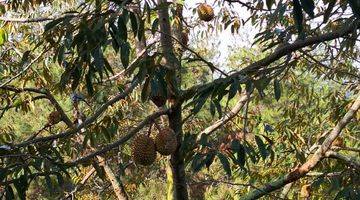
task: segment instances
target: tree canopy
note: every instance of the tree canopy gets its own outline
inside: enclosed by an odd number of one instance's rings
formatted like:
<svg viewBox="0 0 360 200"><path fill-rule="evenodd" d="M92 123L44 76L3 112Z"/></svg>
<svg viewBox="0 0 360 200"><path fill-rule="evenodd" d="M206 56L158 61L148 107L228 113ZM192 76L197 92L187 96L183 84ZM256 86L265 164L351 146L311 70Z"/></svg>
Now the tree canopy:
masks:
<svg viewBox="0 0 360 200"><path fill-rule="evenodd" d="M360 199L360 122L360 62L359 58L360 0L218 0L211 1L157 0L91 0L85 1L7 0L0 3L0 198L8 199L200 199ZM221 46L217 41L232 43L227 47Z"/></svg>

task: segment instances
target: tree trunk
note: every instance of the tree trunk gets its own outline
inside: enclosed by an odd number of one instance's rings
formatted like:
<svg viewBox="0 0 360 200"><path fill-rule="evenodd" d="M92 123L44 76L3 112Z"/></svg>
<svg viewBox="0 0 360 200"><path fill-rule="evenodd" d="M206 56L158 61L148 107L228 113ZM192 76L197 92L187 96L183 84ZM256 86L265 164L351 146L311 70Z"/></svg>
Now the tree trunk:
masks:
<svg viewBox="0 0 360 200"><path fill-rule="evenodd" d="M182 139L182 109L181 104L178 104L179 100L179 96L178 92L180 89L180 85L177 79L177 75L181 66L178 60L175 55L173 42L171 36L171 28L169 19L168 6L168 2L165 0L157 0L159 8L158 12L160 29L161 36L160 39L163 55L164 53L165 66L169 69L167 73L166 78L167 83L169 100L173 106L172 110L168 116L170 128L172 128L177 135L178 147L175 153L172 154L170 162L172 170L173 184L174 191L173 194L174 199L179 200L188 200L188 195L185 174L184 164L184 160L179 149L181 145Z"/></svg>
<svg viewBox="0 0 360 200"><path fill-rule="evenodd" d="M188 195L187 188L185 173L184 164L184 160L181 154L180 149L182 138L182 124L181 105L175 107L173 111L168 115L169 119L170 126L177 134L177 138L178 144L180 144L174 154L171 155L171 161L170 159L171 165L173 178L174 190L174 199L181 200L188 199Z"/></svg>

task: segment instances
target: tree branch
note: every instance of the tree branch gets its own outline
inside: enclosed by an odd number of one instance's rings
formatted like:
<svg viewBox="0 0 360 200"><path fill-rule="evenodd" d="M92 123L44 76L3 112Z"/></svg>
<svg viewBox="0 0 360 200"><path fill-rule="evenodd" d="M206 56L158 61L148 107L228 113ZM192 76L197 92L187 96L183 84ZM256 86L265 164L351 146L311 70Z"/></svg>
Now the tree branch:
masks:
<svg viewBox="0 0 360 200"><path fill-rule="evenodd" d="M325 153L325 157L330 158L334 158L342 161L346 163L346 164L355 168L358 170L360 170L360 162L355 159L356 158L351 158L334 151L329 151Z"/></svg>

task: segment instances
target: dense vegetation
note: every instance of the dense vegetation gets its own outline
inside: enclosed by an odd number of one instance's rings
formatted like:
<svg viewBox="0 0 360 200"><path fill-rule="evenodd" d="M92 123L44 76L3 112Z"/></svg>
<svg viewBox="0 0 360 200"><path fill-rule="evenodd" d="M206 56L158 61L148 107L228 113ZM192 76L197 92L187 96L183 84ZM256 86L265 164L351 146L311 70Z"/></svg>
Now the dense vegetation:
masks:
<svg viewBox="0 0 360 200"><path fill-rule="evenodd" d="M0 199L7 199L271 199L360 199L360 63L359 56L360 2L356 0L220 0L209 1L156 0L92 0L84 1L10 0L0 2ZM237 40L225 49L216 42L229 42L229 33Z"/></svg>

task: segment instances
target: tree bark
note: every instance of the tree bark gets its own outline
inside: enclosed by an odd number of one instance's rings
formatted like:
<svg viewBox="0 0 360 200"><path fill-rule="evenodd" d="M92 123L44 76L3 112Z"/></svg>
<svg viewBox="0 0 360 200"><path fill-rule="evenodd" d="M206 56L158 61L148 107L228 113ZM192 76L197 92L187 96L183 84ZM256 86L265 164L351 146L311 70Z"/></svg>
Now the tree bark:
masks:
<svg viewBox="0 0 360 200"><path fill-rule="evenodd" d="M168 72L166 76L166 80L168 85L168 97L170 102L173 107L168 115L169 123L171 129L177 134L178 148L171 156L170 165L171 163L173 182L173 198L177 200L187 200L188 198L187 186L186 181L184 165L184 160L181 154L180 149L181 144L182 140L182 108L179 102L179 95L177 91L180 91L180 86L176 77L177 73L181 67L179 62L175 56L170 23L168 9L169 11L167 0L157 0L159 8L158 12L160 29L161 36L160 37L160 41L162 49L162 52L164 55L165 66L168 68Z"/></svg>

